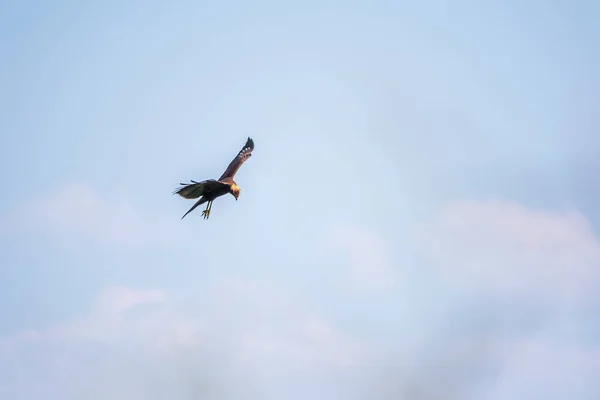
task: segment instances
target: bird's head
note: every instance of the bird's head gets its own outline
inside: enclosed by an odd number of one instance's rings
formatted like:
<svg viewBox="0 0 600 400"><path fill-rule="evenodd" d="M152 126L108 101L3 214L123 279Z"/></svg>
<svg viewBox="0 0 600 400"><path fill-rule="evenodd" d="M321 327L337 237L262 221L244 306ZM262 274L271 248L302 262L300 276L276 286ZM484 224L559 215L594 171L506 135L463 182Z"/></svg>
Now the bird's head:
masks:
<svg viewBox="0 0 600 400"><path fill-rule="evenodd" d="M235 197L236 201L237 201L240 194L240 187L234 184L231 187L231 194Z"/></svg>

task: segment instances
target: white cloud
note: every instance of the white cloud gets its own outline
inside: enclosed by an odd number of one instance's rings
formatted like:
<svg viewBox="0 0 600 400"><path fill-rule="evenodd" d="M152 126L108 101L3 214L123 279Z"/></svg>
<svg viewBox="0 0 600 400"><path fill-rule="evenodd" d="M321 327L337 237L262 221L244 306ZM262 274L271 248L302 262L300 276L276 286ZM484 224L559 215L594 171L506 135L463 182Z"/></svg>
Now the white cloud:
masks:
<svg viewBox="0 0 600 400"><path fill-rule="evenodd" d="M444 281L461 289L465 289L483 296L494 296L498 299L550 304L556 306L563 302L574 305L595 297L600 285L600 243L593 233L586 219L580 213L561 213L532 210L515 203L492 202L464 202L448 206L434 219L422 227L418 234L418 240L422 253L439 273Z"/></svg>
<svg viewBox="0 0 600 400"><path fill-rule="evenodd" d="M390 246L387 240L376 233L350 225L339 225L327 232L324 239L324 243L327 248L345 254L349 262L350 282L353 287L361 290L374 288L379 289L391 289L394 285L397 278L393 263Z"/></svg>
<svg viewBox="0 0 600 400"><path fill-rule="evenodd" d="M0 398L34 399L42 392L61 398L164 399L220 398L359 399L363 398L424 400L473 398L495 400L503 398L592 399L599 389L594 375L600 365L600 352L596 344L586 344L581 315L569 314L570 307L595 298L586 284L595 278L593 267L598 244L581 214L538 212L515 204L493 202L456 204L447 208L420 230L420 249L442 281L459 290L448 295L428 273L414 277L410 271L423 271L426 267L404 269L403 281L414 290L389 291L385 301L329 304L317 304L322 310L306 307L309 294L297 293L276 282L235 277L221 281L191 303L178 303L161 290L112 286L101 292L87 314L50 329L25 331L0 342L0 370L9 370L0 380ZM377 265L394 268L389 246L381 237L354 228L342 227L329 237L332 247L347 252L351 261L367 268ZM517 315L534 302L546 305L546 319L532 328L505 331L506 315ZM343 331L322 315L341 305L345 315L352 315ZM462 299L466 309L455 298L456 292L470 294ZM598 323L587 319L585 329L597 329ZM580 284L584 291L580 297L573 294ZM353 336L352 327L365 336ZM507 323L523 323L519 317Z"/></svg>
<svg viewBox="0 0 600 400"><path fill-rule="evenodd" d="M330 323L322 319L314 312L306 310L303 299L283 288L264 281L251 280L235 277L226 280L216 287L213 293L214 304L219 315L213 319L213 324L218 324L223 331L237 332L239 336L239 360L251 364L259 359L263 360L262 367L271 368L276 365L283 367L292 365L315 369L322 367L344 368L357 364L366 351L361 344L347 337Z"/></svg>
<svg viewBox="0 0 600 400"><path fill-rule="evenodd" d="M236 278L222 282L201 301L205 306L190 307L170 302L161 290L142 290L123 287L111 287L101 293L88 314L47 330L24 332L5 339L0 347L0 370L11 364L11 359L18 358L26 367L19 372L15 370L11 381L4 381L0 376L0 387L10 388L12 394L25 399L32 389L15 387L14 382L28 382L28 388L38 388L61 382L66 375L75 374L78 378L55 387L48 397L70 398L93 392L98 398L129 399L157 399L169 392L168 398L238 398L270 398L277 398L286 393L286 383L303 382L307 384L319 375L341 373L358 364L366 354L365 346L336 329L332 324L305 308L283 290L269 290L276 287L266 282ZM60 353L60 366L53 365Z"/></svg>
<svg viewBox="0 0 600 400"><path fill-rule="evenodd" d="M160 303L165 301L165 293L158 289L140 290L123 286L112 286L105 289L98 297L95 304L95 308L100 311L113 313L123 311L144 303Z"/></svg>
<svg viewBox="0 0 600 400"><path fill-rule="evenodd" d="M450 400L473 399L491 400L531 398L554 400L575 398L589 400L597 399L600 389L596 378L600 362L600 347L569 346L547 339L533 336L529 337L507 338L492 332L482 335L472 331L460 336L450 338L442 332L438 332L438 339L400 347L400 351L389 350L370 368L363 371L369 377L363 398L423 400Z"/></svg>
<svg viewBox="0 0 600 400"><path fill-rule="evenodd" d="M600 365L600 348L596 347L572 346L565 346L549 340L530 338L521 338L513 340L506 340L498 344L497 348L498 372L494 383L488 391L486 398L492 400L498 400L510 398L587 399L595 399L600 393L600 387L595 383Z"/></svg>
<svg viewBox="0 0 600 400"><path fill-rule="evenodd" d="M600 388L595 379L600 362L600 347L590 338L600 325L595 312L600 274L600 244L583 216L576 212L553 212L533 210L515 203L491 202L463 202L450 205L421 227L415 236L418 252L425 264L420 265L418 277L407 275L405 279L417 293L425 293L425 303L417 296L404 298L417 311L405 323L419 332L408 342L398 331L399 342L390 344L389 357L383 356L375 371L367 397L383 399L403 398L413 400L457 399L470 398L493 400L509 398L594 399L600 395ZM441 309L428 301L445 305L443 315L426 314ZM432 316L436 323L427 324Z"/></svg>
<svg viewBox="0 0 600 400"><path fill-rule="evenodd" d="M152 244L168 242L181 238L185 228L175 220L170 220L156 215L146 216L141 213L140 207L129 202L124 198L106 199L101 197L89 186L81 184L69 184L54 193L23 203L9 215L5 217L3 231L14 232L24 231L28 233L37 233L41 232L56 237L86 237L103 243L122 244Z"/></svg>
<svg viewBox="0 0 600 400"><path fill-rule="evenodd" d="M88 313L79 317L50 328L43 330L30 329L19 333L9 340L4 339L4 348L14 339L25 342L77 342L108 343L121 342L129 340L144 341L148 340L153 341L166 335L175 337L186 327L189 321L171 310L165 306L166 296L163 291L156 289L138 289L121 286L110 286L101 292L94 301Z"/></svg>

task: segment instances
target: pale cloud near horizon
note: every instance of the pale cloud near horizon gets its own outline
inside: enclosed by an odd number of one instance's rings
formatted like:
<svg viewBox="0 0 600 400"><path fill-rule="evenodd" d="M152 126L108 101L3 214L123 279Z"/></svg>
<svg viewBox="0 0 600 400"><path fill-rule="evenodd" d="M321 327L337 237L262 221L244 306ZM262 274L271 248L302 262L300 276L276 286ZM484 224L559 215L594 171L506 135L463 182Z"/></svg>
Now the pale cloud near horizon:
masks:
<svg viewBox="0 0 600 400"><path fill-rule="evenodd" d="M509 339L495 335L483 336L472 333L460 338L440 338L419 344L398 342L394 349L378 348L362 343L315 316L289 315L279 312L265 314L261 306L244 319L229 316L233 325L224 324L209 313L174 316L173 310L155 309L111 319L87 316L69 330L58 329L59 335L21 335L6 343L0 355L0 370L6 362L22 366L13 370L18 376L3 384L0 392L26 398L35 398L36 391L53 383L57 385L52 392L56 398L88 398L141 399L193 398L223 399L248 398L255 399L287 398L350 399L373 398L383 399L438 400L473 398L489 400L547 394L547 399L561 399L579 391L572 384L589 385L594 379L600 360L598 349L570 348L542 338ZM219 308L219 314L248 308L249 297L242 295L225 308ZM479 380L491 373L486 386L480 386ZM97 336L90 335L88 328L95 328Z"/></svg>
<svg viewBox="0 0 600 400"><path fill-rule="evenodd" d="M97 398L110 395L116 399L132 399L163 398L151 388L158 384L160 391L189 399L197 395L222 398L239 398L240 393L257 391L266 395L271 391L285 392L285 386L274 384L274 379L292 383L295 379L309 380L321 373L336 373L356 366L368 352L364 344L340 331L335 326L284 293L268 282L232 277L215 286L199 309L169 302L165 293L157 289L137 289L120 286L109 287L99 294L88 313L50 329L24 331L0 341L0 368L15 357L24 361L32 348L41 349L40 356L61 350L61 369L47 368L31 383L32 388L47 384L71 373L81 374L90 387L84 388L74 384L66 385L57 391L64 398L81 396L82 391L95 391ZM97 387L94 376L102 373L109 386L122 388L112 393L107 389ZM32 392L6 381L0 385L22 395ZM130 371L131 364L146 364L142 371ZM81 364L81 352L91 359ZM109 350L104 355L101 348Z"/></svg>
<svg viewBox="0 0 600 400"><path fill-rule="evenodd" d="M415 311L407 322L417 334L410 336L404 324L393 326L394 312L386 313L384 320L354 321L372 325L388 332L395 328L391 341L365 337L322 316L310 293L302 293L274 280L232 276L219 280L197 299L172 300L166 291L114 285L105 288L92 303L88 313L49 329L23 331L0 341L0 366L17 359L23 366L7 394L32 394L31 389L20 385L36 366L35 384L43 385L65 381L54 393L77 398L92 391L100 398L128 399L197 398L279 398L286 393L291 398L359 399L364 398L426 400L474 398L488 400L537 396L558 400L573 394L586 399L599 392L593 376L600 366L600 349L596 344L584 345L578 341L582 321L564 312L595 302L598 242L582 214L541 211L510 202L474 201L450 204L419 227L417 251L428 260L427 266L435 279L455 290L451 295L444 291L436 292L433 299L423 299L418 295L404 294L396 300L409 302ZM337 227L327 236L331 250L346 252L349 277L358 267L364 274L375 273L368 288L398 295L386 284L396 266L389 243L381 236L354 226ZM517 315L532 306L542 304L550 311L535 329L507 333L493 328L508 323L505 315ZM467 305L479 301L482 314L461 314L460 304L439 316L424 301L454 304L458 293ZM408 268L401 279L409 286L429 283L415 281ZM65 377L76 371L81 379L69 385ZM586 289L578 296L572 291L580 285ZM335 296L340 286L332 285L330 295ZM440 323L429 324L427 319L440 319ZM451 322L451 329L444 329L445 320ZM492 328L481 327L492 320Z"/></svg>
<svg viewBox="0 0 600 400"><path fill-rule="evenodd" d="M600 242L594 234L588 221L579 212L554 212L529 209L519 203L495 201L469 202L465 201L449 205L440 211L436 217L421 226L418 231L417 239L421 252L444 281L452 286L487 298L492 297L503 300L526 301L536 305L540 303L558 306L563 302L573 305L594 299L600 287Z"/></svg>
<svg viewBox="0 0 600 400"><path fill-rule="evenodd" d="M13 233L44 234L54 237L84 237L105 244L131 245L162 244L185 238L186 227L164 216L145 214L142 207L127 200L127 196L102 197L91 185L81 183L67 183L52 193L22 202L11 212L3 216L0 233Z"/></svg>
<svg viewBox="0 0 600 400"><path fill-rule="evenodd" d="M495 351L499 360L498 374L495 378L495 384L486 397L491 400L501 400L509 398L515 398L516 393L520 399L530 395L548 398L569 399L573 398L584 399L595 399L600 393L600 386L594 383L597 377L597 372L600 367L600 347L569 346L550 340L539 338L523 338L521 339L505 340L497 344Z"/></svg>
<svg viewBox="0 0 600 400"><path fill-rule="evenodd" d="M594 377L600 364L600 348L595 341L590 342L589 335L596 330L589 319L597 308L600 285L600 244L584 215L575 211L537 210L511 201L461 201L446 205L416 229L414 251L418 253L428 280L450 291L436 292L437 302L453 304L442 317L446 322L421 332L421 340L409 346L396 345L403 359L412 361L398 364L398 357L391 357L396 376L383 369L381 376L391 376L382 387L382 398L435 399L454 399L473 398L491 400L538 397L551 399L576 398L594 399L600 391ZM446 334L444 326L452 328Z"/></svg>

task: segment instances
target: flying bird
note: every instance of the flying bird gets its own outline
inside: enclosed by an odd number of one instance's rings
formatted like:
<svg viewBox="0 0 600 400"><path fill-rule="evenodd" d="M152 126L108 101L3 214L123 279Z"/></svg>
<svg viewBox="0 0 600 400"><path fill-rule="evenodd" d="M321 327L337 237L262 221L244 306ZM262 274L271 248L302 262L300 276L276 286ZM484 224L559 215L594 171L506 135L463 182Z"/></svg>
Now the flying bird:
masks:
<svg viewBox="0 0 600 400"><path fill-rule="evenodd" d="M204 219L209 218L213 201L217 198L229 193L233 195L237 201L240 194L240 188L233 179L236 173L244 162L251 157L254 146L254 142L249 136L244 146L230 163L225 171L218 180L210 179L199 182L191 180L191 184L180 183L182 186L176 189L173 194L177 194L186 199L192 199L201 198L181 217L183 218L201 204L207 202L206 208L202 213Z"/></svg>

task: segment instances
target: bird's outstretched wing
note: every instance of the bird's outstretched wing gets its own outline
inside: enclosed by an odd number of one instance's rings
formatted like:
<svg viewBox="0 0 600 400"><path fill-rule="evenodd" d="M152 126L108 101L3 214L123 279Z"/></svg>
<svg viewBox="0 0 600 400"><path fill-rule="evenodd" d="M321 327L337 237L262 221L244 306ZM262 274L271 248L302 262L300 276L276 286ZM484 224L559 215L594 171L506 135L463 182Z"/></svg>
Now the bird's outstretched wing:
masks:
<svg viewBox="0 0 600 400"><path fill-rule="evenodd" d="M172 194L177 194L184 198L189 199L194 199L206 194L209 194L214 191L223 187L227 187L228 185L213 179L197 182L192 180L190 184L180 183L181 187L177 188Z"/></svg>
<svg viewBox="0 0 600 400"><path fill-rule="evenodd" d="M241 166L247 159L251 157L254 146L254 142L249 136L246 143L244 146L230 163L225 171L218 180L223 180L227 178L232 179Z"/></svg>

